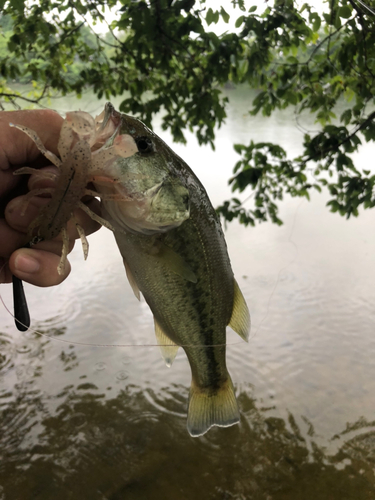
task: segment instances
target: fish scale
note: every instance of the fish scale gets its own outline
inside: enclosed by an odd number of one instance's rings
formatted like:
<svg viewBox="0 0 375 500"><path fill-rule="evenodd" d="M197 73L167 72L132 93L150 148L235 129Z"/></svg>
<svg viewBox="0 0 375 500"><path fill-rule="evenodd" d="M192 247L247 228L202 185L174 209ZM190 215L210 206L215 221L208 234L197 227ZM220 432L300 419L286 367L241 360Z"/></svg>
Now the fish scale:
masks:
<svg viewBox="0 0 375 500"><path fill-rule="evenodd" d="M164 358L169 367L173 362L178 346L182 346L188 358L192 372L192 382L190 391L187 428L192 436L200 436L213 426L227 427L239 422L239 413L232 382L226 366L226 327L228 323L243 339L248 340L250 321L248 309L233 275L222 229L217 215L204 188L188 165L138 119L118 113L109 106L106 108L116 122L121 120L120 133L132 136L136 143L142 142L142 148L135 155L121 160L116 176L125 185L128 174L132 172L139 191L145 193L153 183L160 192L158 210L150 202L146 222L139 211L130 221L126 206L119 201L102 200L104 217L113 225L116 241L123 258L129 280L137 297L142 293L154 316L156 336ZM188 192L189 212L175 212L170 207L183 207ZM182 214L178 219L176 213Z"/></svg>

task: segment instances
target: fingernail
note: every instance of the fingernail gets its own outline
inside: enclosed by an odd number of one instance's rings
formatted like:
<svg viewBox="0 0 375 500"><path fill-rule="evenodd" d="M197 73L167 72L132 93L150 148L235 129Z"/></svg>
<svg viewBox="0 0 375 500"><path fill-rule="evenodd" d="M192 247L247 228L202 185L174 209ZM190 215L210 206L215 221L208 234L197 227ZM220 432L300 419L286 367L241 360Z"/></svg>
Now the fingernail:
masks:
<svg viewBox="0 0 375 500"><path fill-rule="evenodd" d="M40 263L35 259L28 255L20 255L16 257L15 262L15 266L16 270L23 273L32 274L37 273L40 268Z"/></svg>

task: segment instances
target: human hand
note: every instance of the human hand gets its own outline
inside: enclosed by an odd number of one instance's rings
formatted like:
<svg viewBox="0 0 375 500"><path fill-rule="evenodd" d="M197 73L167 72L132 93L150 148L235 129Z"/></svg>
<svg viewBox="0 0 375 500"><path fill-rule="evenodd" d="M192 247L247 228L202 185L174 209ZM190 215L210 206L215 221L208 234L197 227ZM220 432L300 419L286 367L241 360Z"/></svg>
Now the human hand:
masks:
<svg viewBox="0 0 375 500"><path fill-rule="evenodd" d="M37 172L28 178L24 175L13 175L14 171L24 166L29 166L35 168L43 168L58 173L57 167L47 166L48 162L39 151L32 140L20 130L9 127L9 122L27 126L36 132L47 149L57 154L57 145L63 118L55 112L50 110L26 110L20 111L0 112L0 272L0 283L6 283L11 282L12 274L25 281L38 286L50 286L60 284L70 274L70 263L66 263L63 275L59 275L57 271L61 253L62 245L60 236L50 241L44 241L30 248L21 248L29 241L27 230L30 223L38 214L41 207L48 203L48 198L35 197L30 201L25 215L21 215L22 201L26 193L32 189L47 187L53 187L53 181L39 177ZM76 220L84 228L86 236L99 229L100 225L78 208L74 213ZM68 225L70 244L69 252L73 249L75 239L79 237L74 224L70 221ZM99 201L92 198L87 204L94 212L99 212Z"/></svg>

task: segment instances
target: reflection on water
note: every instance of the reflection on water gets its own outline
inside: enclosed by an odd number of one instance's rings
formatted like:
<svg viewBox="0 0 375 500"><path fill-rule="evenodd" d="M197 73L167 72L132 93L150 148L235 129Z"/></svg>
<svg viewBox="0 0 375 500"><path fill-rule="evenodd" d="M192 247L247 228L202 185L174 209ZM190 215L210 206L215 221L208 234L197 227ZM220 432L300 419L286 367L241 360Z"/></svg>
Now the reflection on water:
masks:
<svg viewBox="0 0 375 500"><path fill-rule="evenodd" d="M313 424L306 419L302 430L291 413L286 420L270 416L270 409L260 409L252 396L252 388L242 390L238 397L241 414L241 424L224 430L215 428L200 439L187 438L183 415L186 407L185 388L173 386L164 391L168 398L155 404L156 397L136 385L126 385L113 397L109 397L93 383L78 380L57 392L46 394L38 388L37 373L42 374L45 365L44 346L40 345L41 356L29 358L28 368L17 374L17 380L11 388L0 390L2 433L0 440L2 458L0 462L1 499L47 499L117 500L164 499L168 500L202 498L213 499L338 499L373 499L375 495L373 462L375 458L375 423L361 419L333 437L333 441L338 442L337 451L329 456L316 442ZM61 358L62 366L66 365L66 358ZM70 357L74 359L74 347Z"/></svg>
<svg viewBox="0 0 375 500"><path fill-rule="evenodd" d="M79 246L71 253L72 275L60 286L45 290L25 285L34 328L56 339L52 340L29 333L18 332L7 312L0 315L0 500L58 499L107 500L211 499L360 500L375 499L375 363L375 307L375 237L371 210L354 220L347 221L327 212L324 197L315 195L310 203L286 199L281 206L282 228L266 224L248 229L230 223L226 237L234 271L252 313L253 331L249 344L238 343L238 336L228 331L227 365L234 381L241 413L241 425L226 429L213 429L201 438L191 439L186 430L186 412L191 371L181 348L171 369L166 368L155 345L152 316L144 301L138 302L126 280L122 262L112 236L105 228L90 237L90 256L84 263ZM198 147L190 136L188 149L180 145L173 148L191 165L206 186L215 206L231 195L226 182L237 159L231 143L249 140L283 140L283 146L295 155L298 142L296 126L287 111L276 115L274 122L243 114L245 95L240 91L231 93L233 104L229 111L228 125L219 131L216 152ZM88 96L86 101L59 104L61 110L83 109L97 113L103 105ZM132 344L138 347L112 348L78 345L72 342L92 344ZM7 304L11 305L11 288L2 284L0 291ZM364 148L357 167L368 165L371 152Z"/></svg>

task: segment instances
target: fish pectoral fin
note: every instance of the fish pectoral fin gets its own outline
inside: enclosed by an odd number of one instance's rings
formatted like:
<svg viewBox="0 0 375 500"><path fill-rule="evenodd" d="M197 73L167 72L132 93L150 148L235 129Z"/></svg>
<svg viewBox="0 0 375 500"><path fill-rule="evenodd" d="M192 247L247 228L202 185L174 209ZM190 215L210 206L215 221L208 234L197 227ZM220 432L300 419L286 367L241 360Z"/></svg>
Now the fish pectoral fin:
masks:
<svg viewBox="0 0 375 500"><path fill-rule="evenodd" d="M201 388L192 381L190 392L188 414L187 427L189 434L193 437L197 437L203 435L213 426L226 427L236 424L240 420L238 407L232 382L228 374L228 379L217 388Z"/></svg>
<svg viewBox="0 0 375 500"><path fill-rule="evenodd" d="M251 322L249 310L242 293L235 279L234 282L234 296L232 314L229 325L239 336L247 342L249 338L249 335L251 326Z"/></svg>
<svg viewBox="0 0 375 500"><path fill-rule="evenodd" d="M124 258L123 261L127 277L130 285L136 298L139 300L140 300L140 291L132 273L129 266Z"/></svg>
<svg viewBox="0 0 375 500"><path fill-rule="evenodd" d="M164 244L161 244L159 248L159 252L153 256L157 259L169 269L176 274L189 281L193 283L197 283L197 277L190 267L188 265L185 260L172 249Z"/></svg>
<svg viewBox="0 0 375 500"><path fill-rule="evenodd" d="M172 341L164 332L154 317L155 333L156 339L161 351L162 356L167 366L167 367L171 367L174 360L176 356L179 346Z"/></svg>

